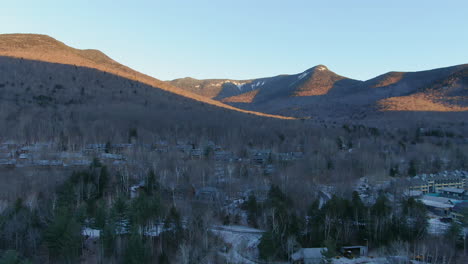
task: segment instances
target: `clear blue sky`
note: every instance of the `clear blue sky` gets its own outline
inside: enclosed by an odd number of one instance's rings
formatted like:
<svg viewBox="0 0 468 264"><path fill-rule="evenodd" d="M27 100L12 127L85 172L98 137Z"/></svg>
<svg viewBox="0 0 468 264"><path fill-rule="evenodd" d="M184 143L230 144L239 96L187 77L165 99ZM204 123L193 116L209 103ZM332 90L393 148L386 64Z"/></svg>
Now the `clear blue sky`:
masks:
<svg viewBox="0 0 468 264"><path fill-rule="evenodd" d="M190 1L174 0L159 1L125 0L81 0L77 1L57 0L15 0L1 2L0 33L40 33L49 35L73 47L99 49L116 60L137 70L163 80L189 76L200 78L223 78L244 79L269 76L285 73L297 73L318 64L324 64L339 74L363 80L391 70L408 71L433 68L468 63L468 0L321 0L194 0Z"/></svg>

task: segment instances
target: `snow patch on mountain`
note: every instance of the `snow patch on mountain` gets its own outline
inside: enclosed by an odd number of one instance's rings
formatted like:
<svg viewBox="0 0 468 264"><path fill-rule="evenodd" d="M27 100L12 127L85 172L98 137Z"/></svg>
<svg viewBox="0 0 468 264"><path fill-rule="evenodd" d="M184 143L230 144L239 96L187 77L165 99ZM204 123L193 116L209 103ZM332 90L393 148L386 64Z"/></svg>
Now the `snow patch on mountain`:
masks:
<svg viewBox="0 0 468 264"><path fill-rule="evenodd" d="M310 72L306 72L302 73L302 74L298 76L298 80L300 80L307 76L309 73Z"/></svg>

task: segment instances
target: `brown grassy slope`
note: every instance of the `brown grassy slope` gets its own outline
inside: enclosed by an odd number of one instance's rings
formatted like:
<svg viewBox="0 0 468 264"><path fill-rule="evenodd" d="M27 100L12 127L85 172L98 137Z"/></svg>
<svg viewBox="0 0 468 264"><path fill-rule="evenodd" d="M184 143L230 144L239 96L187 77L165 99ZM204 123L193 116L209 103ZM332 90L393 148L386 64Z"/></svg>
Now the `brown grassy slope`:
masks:
<svg viewBox="0 0 468 264"><path fill-rule="evenodd" d="M252 103L259 91L258 89L256 90L244 93L239 95L226 98L225 98L220 101L227 103Z"/></svg>
<svg viewBox="0 0 468 264"><path fill-rule="evenodd" d="M404 76L404 73L402 72L390 72L388 73L375 78L370 86L372 88L376 88L383 87L398 83L400 81L401 81Z"/></svg>
<svg viewBox="0 0 468 264"><path fill-rule="evenodd" d="M419 93L406 96L397 97L393 97L382 100L381 99L378 103L380 110L385 111L416 111L439 112L457 112L468 111L468 107L464 106L460 106L455 104L450 104L446 103L441 100L438 100L436 96L431 96L423 93ZM462 100L459 98L450 98L456 100Z"/></svg>
<svg viewBox="0 0 468 264"><path fill-rule="evenodd" d="M459 112L468 111L468 91L467 87L468 83L468 67L465 65L461 65L460 69L449 75L437 80L426 86L419 88L418 92L409 95L392 97L381 100L378 103L381 110L388 111L416 111L449 112Z"/></svg>
<svg viewBox="0 0 468 264"><path fill-rule="evenodd" d="M228 109L261 116L288 119L287 117L272 115L239 109L233 107L211 99L181 89L159 80L133 70L111 59L101 52L96 50L81 50L70 47L46 35L30 34L2 34L0 37L0 56L5 56L39 61L72 65L91 68L110 73L132 80L136 81L186 97L209 104Z"/></svg>

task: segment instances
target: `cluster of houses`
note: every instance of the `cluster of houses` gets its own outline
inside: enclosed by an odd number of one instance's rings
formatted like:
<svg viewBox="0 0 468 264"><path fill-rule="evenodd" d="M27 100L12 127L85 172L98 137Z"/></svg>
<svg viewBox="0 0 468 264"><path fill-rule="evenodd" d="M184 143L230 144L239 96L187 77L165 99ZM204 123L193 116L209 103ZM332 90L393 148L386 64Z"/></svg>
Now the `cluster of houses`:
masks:
<svg viewBox="0 0 468 264"><path fill-rule="evenodd" d="M59 151L59 146L51 142L26 144L22 144L11 141L0 143L0 167L54 167L87 166L92 163L93 158L98 158L102 161L108 162L114 165L120 165L125 164L126 159L124 155L138 148L149 152L166 153L170 151L175 151L182 154L185 158L194 159L212 159L219 162L248 162L253 165L260 166L268 173L274 172L274 166L271 164L273 160L278 161L291 161L303 158L303 152L296 152L274 153L270 150L260 150L254 149L250 150L247 157L239 158L234 153L227 150L211 141L198 145L183 141L178 141L174 146L165 141L161 140L151 144L112 144L108 143L90 144L86 145L75 151Z"/></svg>
<svg viewBox="0 0 468 264"><path fill-rule="evenodd" d="M420 201L434 214L448 220L461 221L464 214L468 213L468 171L462 171L456 170L451 172L446 171L436 174L422 174L405 180L409 187L408 195L416 198Z"/></svg>
<svg viewBox="0 0 468 264"><path fill-rule="evenodd" d="M110 163L114 165L120 165L125 163L125 159L124 155L115 153L109 153L106 151L109 146L105 144L91 144L84 146L81 150L73 151L60 151L60 148L56 144L48 142L44 143L20 144L11 141L0 143L0 168L21 168L25 167L32 168L74 167L82 167L89 166L94 158L97 158L104 162ZM117 144L112 146L116 149L124 149L125 147ZM125 148L132 147L130 145Z"/></svg>

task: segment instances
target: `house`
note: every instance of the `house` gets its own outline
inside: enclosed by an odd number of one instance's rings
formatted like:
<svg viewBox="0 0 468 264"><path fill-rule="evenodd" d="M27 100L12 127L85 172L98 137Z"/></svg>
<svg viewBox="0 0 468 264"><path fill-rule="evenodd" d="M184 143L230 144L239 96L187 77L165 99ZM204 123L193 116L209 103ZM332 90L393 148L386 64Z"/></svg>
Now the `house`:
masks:
<svg viewBox="0 0 468 264"><path fill-rule="evenodd" d="M452 209L451 215L450 215L453 220L461 222L468 213L468 202L462 202L455 204L455 205Z"/></svg>
<svg viewBox="0 0 468 264"><path fill-rule="evenodd" d="M12 168L16 166L16 159L0 159L0 167Z"/></svg>
<svg viewBox="0 0 468 264"><path fill-rule="evenodd" d="M254 195L258 203L259 202L265 202L268 198L268 194L270 190L270 187L266 185L262 186L260 186L256 188L249 189L243 193L243 197L246 201L248 199L250 195Z"/></svg>
<svg viewBox="0 0 468 264"><path fill-rule="evenodd" d="M152 150L154 150L160 153L167 153L169 150L169 145L167 141L165 141L161 140L157 142L152 144Z"/></svg>
<svg viewBox="0 0 468 264"><path fill-rule="evenodd" d="M455 188L462 189L466 187L468 175L468 171L460 171L457 170L449 172L445 171L437 174L422 174L414 177L410 179L410 190L422 191L424 194L429 193L439 192L442 188Z"/></svg>
<svg viewBox="0 0 468 264"><path fill-rule="evenodd" d="M453 198L463 200L467 198L468 194L466 190L458 188L446 187L438 189L441 196L449 198Z"/></svg>
<svg viewBox="0 0 468 264"><path fill-rule="evenodd" d="M322 253L327 251L327 249L325 248L301 248L296 252L291 255L291 259L292 263L299 264L320 264L324 258L323 254Z"/></svg>
<svg viewBox="0 0 468 264"><path fill-rule="evenodd" d="M451 199L443 197L437 197L425 195L419 199L429 210L438 215L443 216L448 216L455 205L454 201Z"/></svg>
<svg viewBox="0 0 468 264"><path fill-rule="evenodd" d="M111 145L112 150L117 153L121 153L133 149L135 145L133 144L127 143L123 143L125 144L115 144ZM100 148L102 148L102 144L98 144L100 145ZM106 147L104 143L104 151Z"/></svg>
<svg viewBox="0 0 468 264"><path fill-rule="evenodd" d="M106 148L106 144L90 144L86 145L83 151L85 152L83 153L92 154L101 152L105 152Z"/></svg>
<svg viewBox="0 0 468 264"><path fill-rule="evenodd" d="M271 174L275 172L275 166L272 164L267 164L264 169L264 172L262 172L266 175L267 175Z"/></svg>
<svg viewBox="0 0 468 264"><path fill-rule="evenodd" d="M63 161L59 160L34 160L32 164L32 165L37 167L39 168L43 168L56 167L63 166Z"/></svg>
<svg viewBox="0 0 468 264"><path fill-rule="evenodd" d="M421 192L424 194L426 194L430 192L430 187L427 181L422 179L418 176L415 177L410 179L409 180L409 190L412 191L416 191Z"/></svg>
<svg viewBox="0 0 468 264"><path fill-rule="evenodd" d="M101 159L108 160L124 160L124 156L119 154L105 153L101 153L100 156Z"/></svg>
<svg viewBox="0 0 468 264"><path fill-rule="evenodd" d="M228 161L232 159L233 157L232 153L221 150L216 150L214 153L214 159L217 161Z"/></svg>
<svg viewBox="0 0 468 264"><path fill-rule="evenodd" d="M203 152L202 149L198 148L194 148L190 150L190 154L192 158L199 159L203 156Z"/></svg>
<svg viewBox="0 0 468 264"><path fill-rule="evenodd" d="M407 191L403 194L408 197L418 198L422 196L423 194L423 192L421 191L413 190L409 190L411 191Z"/></svg>
<svg viewBox="0 0 468 264"><path fill-rule="evenodd" d="M253 151L251 154L251 159L254 163L258 164L262 164L266 163L270 160L272 159L271 154L272 154L270 150L259 150L257 151Z"/></svg>
<svg viewBox="0 0 468 264"><path fill-rule="evenodd" d="M130 187L130 195L131 199L133 199L137 197L142 193L145 191L145 181L142 180L137 184Z"/></svg>
<svg viewBox="0 0 468 264"><path fill-rule="evenodd" d="M352 258L356 257L367 256L368 252L368 247L366 246L345 246L341 248L341 252L345 257Z"/></svg>

